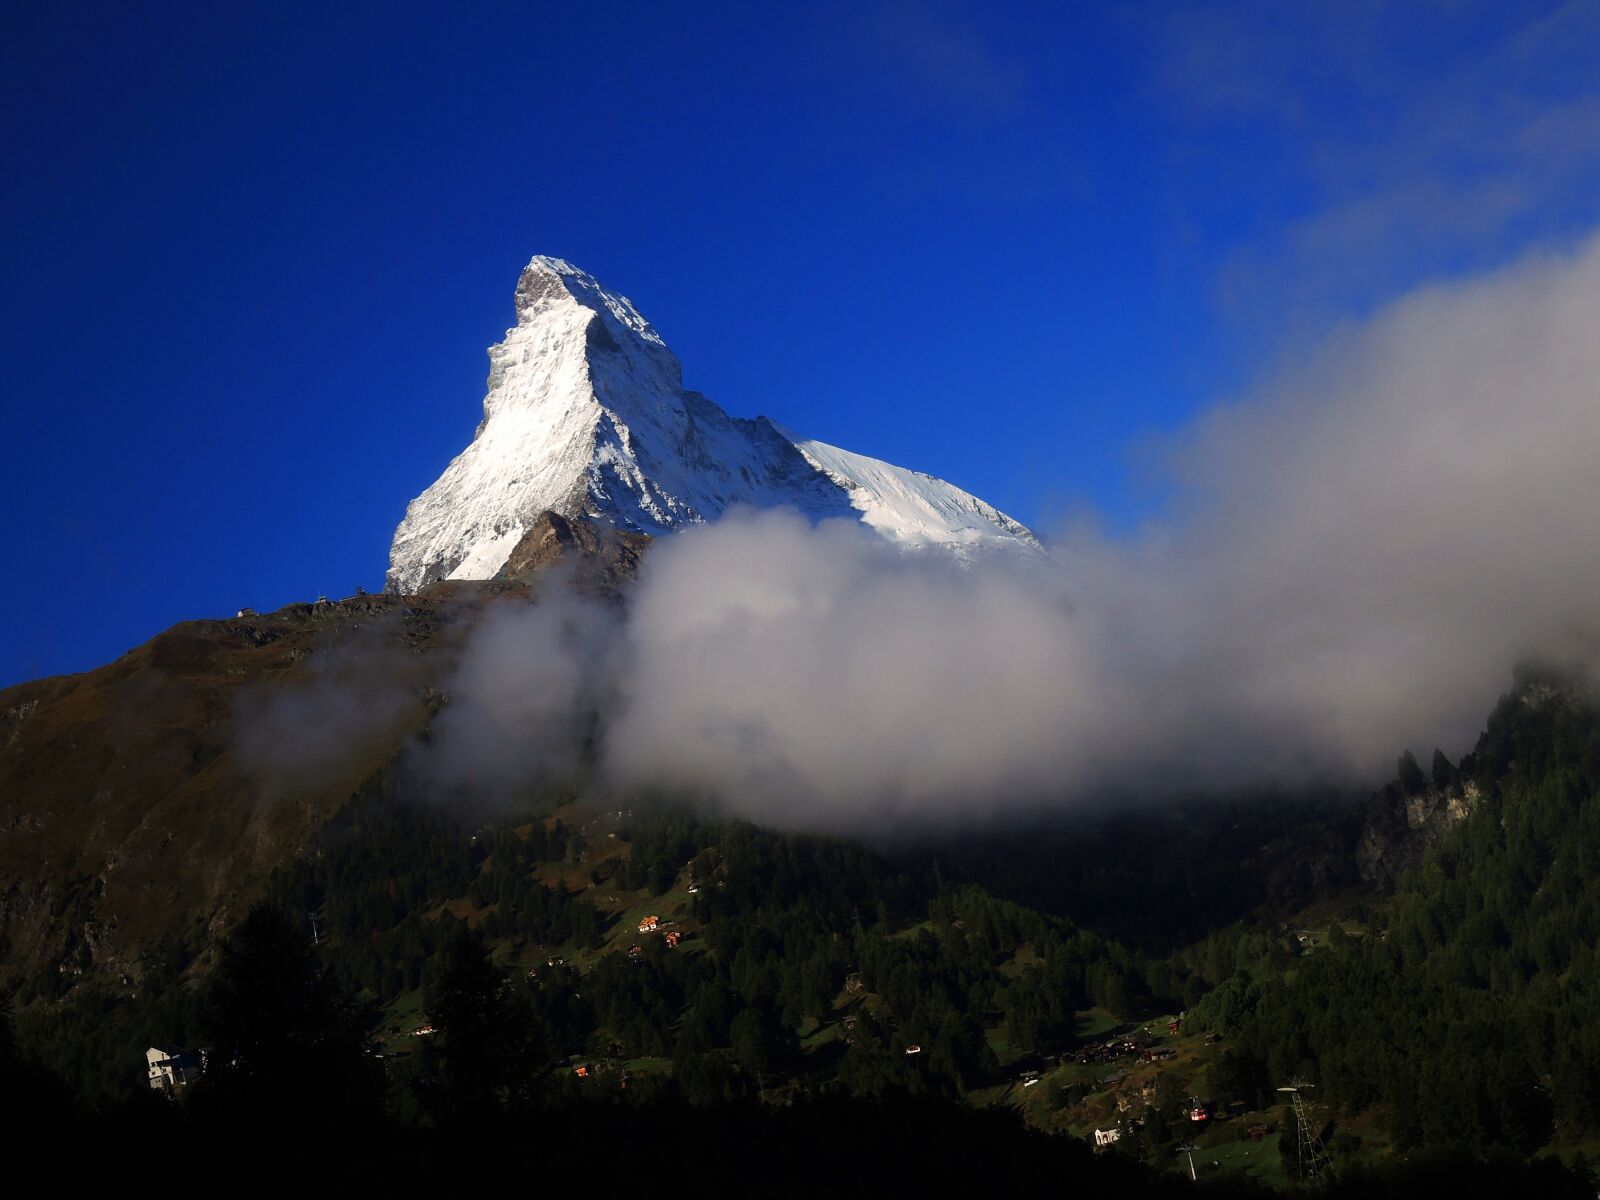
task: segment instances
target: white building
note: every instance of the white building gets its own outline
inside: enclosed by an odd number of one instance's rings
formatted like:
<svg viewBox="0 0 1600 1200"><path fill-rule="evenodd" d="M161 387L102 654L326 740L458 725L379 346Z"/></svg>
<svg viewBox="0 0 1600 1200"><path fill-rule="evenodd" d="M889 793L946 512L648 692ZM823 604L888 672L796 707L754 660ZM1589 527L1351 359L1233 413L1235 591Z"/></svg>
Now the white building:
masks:
<svg viewBox="0 0 1600 1200"><path fill-rule="evenodd" d="M198 1079L202 1072L202 1062L199 1054L174 1045L156 1045L147 1049L147 1066L149 1086L154 1089L172 1092Z"/></svg>
<svg viewBox="0 0 1600 1200"><path fill-rule="evenodd" d="M1096 1129L1093 1135L1096 1148L1102 1149L1116 1143L1120 1138L1122 1130L1118 1127L1112 1127L1107 1129Z"/></svg>

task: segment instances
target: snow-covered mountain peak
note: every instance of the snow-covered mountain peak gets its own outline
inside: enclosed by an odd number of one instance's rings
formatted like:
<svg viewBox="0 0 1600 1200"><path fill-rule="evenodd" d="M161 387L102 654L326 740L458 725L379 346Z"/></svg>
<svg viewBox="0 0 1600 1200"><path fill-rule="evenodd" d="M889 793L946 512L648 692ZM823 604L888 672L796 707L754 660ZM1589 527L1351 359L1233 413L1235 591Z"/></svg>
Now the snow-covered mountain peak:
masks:
<svg viewBox="0 0 1600 1200"><path fill-rule="evenodd" d="M942 546L963 557L989 544L1039 549L1029 530L975 497L940 480L798 436L768 420L732 417L704 396L683 389L680 365L659 334L630 301L564 259L535 255L519 276L515 296L516 324L489 352L491 365L483 417L472 442L409 507L394 537L389 578L390 590L413 591L438 578L492 578L542 511L589 518L654 535L715 518L733 504L796 507L814 519L850 516L903 546Z"/></svg>
<svg viewBox="0 0 1600 1200"><path fill-rule="evenodd" d="M591 275L565 260L551 256L535 255L519 278L516 296L519 323L539 314L541 306L556 298L556 292L565 292L567 297L609 319L607 324L616 325L641 340L665 349L666 344L659 334L628 298L605 288Z"/></svg>
<svg viewBox="0 0 1600 1200"><path fill-rule="evenodd" d="M563 259L536 255L520 274L515 294L517 324L499 346L491 348L490 401L507 369L540 357L604 357L612 375L628 377L650 376L651 384L675 391L682 387L681 367L661 336L627 297L605 288L592 276ZM524 399L539 397L543 388L522 395Z"/></svg>

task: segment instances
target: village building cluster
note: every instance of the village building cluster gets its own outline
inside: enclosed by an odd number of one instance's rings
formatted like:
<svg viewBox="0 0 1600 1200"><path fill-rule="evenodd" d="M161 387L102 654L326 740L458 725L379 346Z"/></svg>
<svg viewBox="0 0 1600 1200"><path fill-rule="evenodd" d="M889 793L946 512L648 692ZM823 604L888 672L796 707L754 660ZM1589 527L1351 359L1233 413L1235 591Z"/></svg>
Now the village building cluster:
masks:
<svg viewBox="0 0 1600 1200"><path fill-rule="evenodd" d="M674 927L676 923L671 921L662 921L658 915L646 915L638 922L637 931L642 936L660 932L668 949L676 949L687 935L686 931ZM638 959L643 953L643 943L635 943L629 947L627 954L630 959Z"/></svg>
<svg viewBox="0 0 1600 1200"><path fill-rule="evenodd" d="M1142 1062L1153 1062L1172 1057L1175 1052L1169 1047L1160 1044L1153 1038L1129 1034L1116 1037L1106 1041L1082 1047L1072 1057L1078 1064L1113 1064L1132 1059Z"/></svg>

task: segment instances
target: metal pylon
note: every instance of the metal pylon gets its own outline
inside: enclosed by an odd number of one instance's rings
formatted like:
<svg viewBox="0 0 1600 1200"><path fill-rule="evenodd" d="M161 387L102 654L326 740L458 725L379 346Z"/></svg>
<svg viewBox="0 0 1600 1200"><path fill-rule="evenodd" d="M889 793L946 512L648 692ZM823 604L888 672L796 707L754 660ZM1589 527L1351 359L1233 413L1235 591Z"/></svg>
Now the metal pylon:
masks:
<svg viewBox="0 0 1600 1200"><path fill-rule="evenodd" d="M1297 1125L1297 1169L1299 1178L1302 1182L1313 1185L1325 1182L1331 1160L1312 1122L1310 1106L1305 1100L1304 1091L1316 1086L1303 1080L1293 1079L1289 1085L1278 1088L1278 1092L1288 1094Z"/></svg>

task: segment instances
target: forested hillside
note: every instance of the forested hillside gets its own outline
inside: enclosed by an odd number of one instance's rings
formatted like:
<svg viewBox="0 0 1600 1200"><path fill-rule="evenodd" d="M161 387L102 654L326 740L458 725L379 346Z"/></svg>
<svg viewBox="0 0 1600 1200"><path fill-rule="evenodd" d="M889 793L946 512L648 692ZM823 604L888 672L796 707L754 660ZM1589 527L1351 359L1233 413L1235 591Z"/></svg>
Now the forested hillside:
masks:
<svg viewBox="0 0 1600 1200"><path fill-rule="evenodd" d="M376 1132L607 1110L770 1111L848 1102L885 1115L910 1102L1013 1111L1012 1121L1084 1147L1095 1129L1120 1131L1110 1159L1171 1172L1186 1138L1201 1174L1219 1188L1294 1183L1296 1134L1276 1090L1296 1077L1314 1085L1317 1128L1351 1186L1437 1151L1516 1162L1552 1153L1577 1166L1600 1125L1600 1043L1587 1018L1599 991L1600 714L1574 687L1527 677L1497 706L1474 752L1456 766L1439 754L1426 773L1405 755L1395 789L1424 809L1454 797L1465 816L1390 893L1357 887L1343 869L1320 892L1282 886L1283 867L1352 843L1350 810L1330 800L1296 806L1187 808L1145 820L1145 836L1128 838L1119 819L1069 835L880 848L766 829L661 803L621 808L547 789L483 823L450 808L402 801L379 772L303 855L276 872L261 903L217 949L201 931L167 940L124 988L25 989L16 995L14 1065L66 1111L201 1120L209 1113L335 1107ZM214 1064L175 1106L151 1095L139 1065L145 1047L165 1043L209 1047ZM318 1062L318 1099L281 1062ZM1185 830L1205 855L1167 852Z"/></svg>
<svg viewBox="0 0 1600 1200"><path fill-rule="evenodd" d="M1600 1131L1600 1033L1592 1018L1600 993L1600 721L1594 704L1570 688L1530 677L1498 704L1477 747L1456 773L1440 769L1431 787L1474 791L1472 814L1400 886L1369 927L1349 936L1337 922L1314 953L1285 962L1254 948L1239 934L1224 934L1178 956L1212 985L1191 1018L1228 1036L1228 1089L1251 1099L1264 1098L1271 1085L1298 1073L1321 1081L1328 1099L1348 1114L1374 1105L1384 1108L1397 1146L1505 1147L1531 1153L1559 1134ZM1430 785L1418 772L1409 782L1416 791Z"/></svg>

